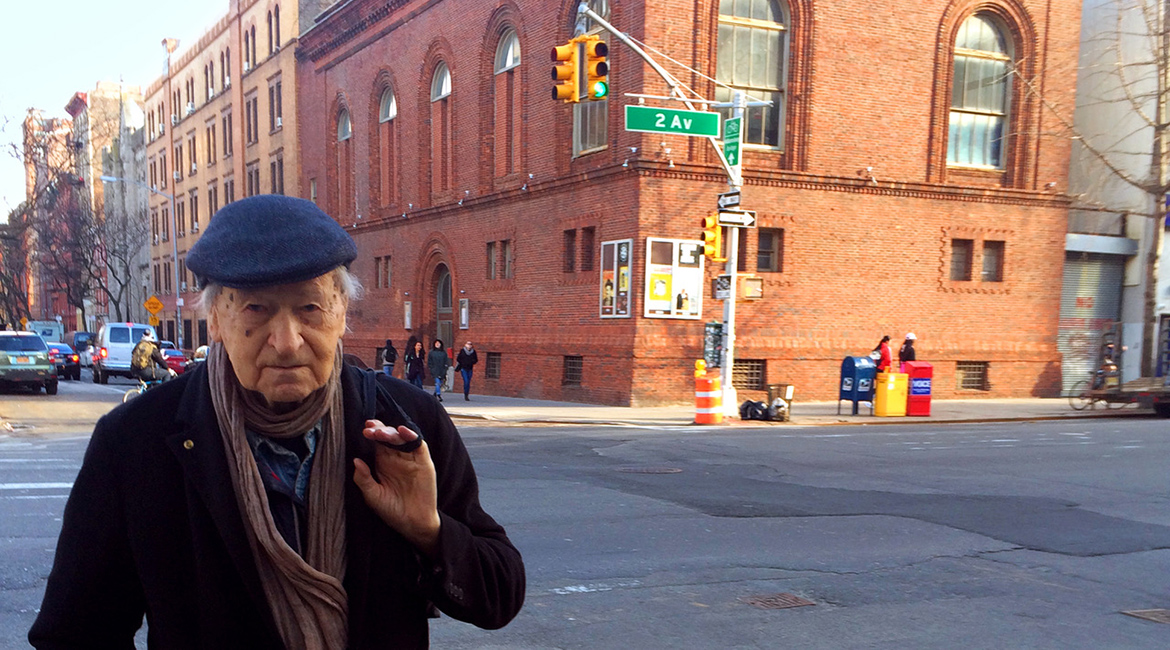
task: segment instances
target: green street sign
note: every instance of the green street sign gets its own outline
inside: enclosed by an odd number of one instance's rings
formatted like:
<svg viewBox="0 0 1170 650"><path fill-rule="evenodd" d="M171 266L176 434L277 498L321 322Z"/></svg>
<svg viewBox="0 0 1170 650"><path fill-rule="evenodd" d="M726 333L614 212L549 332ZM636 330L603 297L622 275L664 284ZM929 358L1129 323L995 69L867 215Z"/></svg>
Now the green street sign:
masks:
<svg viewBox="0 0 1170 650"><path fill-rule="evenodd" d="M689 136L720 137L720 113L669 109L634 105L625 105L626 131L680 134Z"/></svg>
<svg viewBox="0 0 1170 650"><path fill-rule="evenodd" d="M740 164L740 154L742 139L742 117L736 117L725 120L724 125L724 140L723 151L729 165L737 168Z"/></svg>

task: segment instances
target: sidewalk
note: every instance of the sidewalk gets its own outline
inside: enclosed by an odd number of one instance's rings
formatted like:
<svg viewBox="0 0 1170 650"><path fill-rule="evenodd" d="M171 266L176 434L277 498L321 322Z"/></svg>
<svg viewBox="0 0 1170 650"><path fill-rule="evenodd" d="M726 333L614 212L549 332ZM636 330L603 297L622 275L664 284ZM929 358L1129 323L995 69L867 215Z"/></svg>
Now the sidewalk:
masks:
<svg viewBox="0 0 1170 650"><path fill-rule="evenodd" d="M851 402L842 402L840 416L835 402L795 402L790 423L779 423L730 419L724 422L731 426L807 426L881 424L910 424L1068 419L1125 415L1153 414L1151 410L1130 405L1122 408L1074 411L1066 398L1024 398L1016 399L934 400L930 417L876 417L868 415L869 408L859 410L865 415L851 416ZM642 426L678 426L693 424L694 410L693 406L649 407L621 407L493 396L475 395L466 403L457 392L446 395L444 405L453 418L505 423L542 423L595 425L606 424Z"/></svg>

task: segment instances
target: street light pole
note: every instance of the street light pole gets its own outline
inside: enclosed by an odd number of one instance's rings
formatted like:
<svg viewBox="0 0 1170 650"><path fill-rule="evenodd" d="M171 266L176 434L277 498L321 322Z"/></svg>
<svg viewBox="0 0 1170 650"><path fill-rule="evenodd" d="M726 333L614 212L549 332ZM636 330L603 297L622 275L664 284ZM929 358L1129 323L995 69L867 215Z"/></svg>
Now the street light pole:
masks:
<svg viewBox="0 0 1170 650"><path fill-rule="evenodd" d="M99 180L110 183L117 182L132 184L144 188L153 193L163 196L168 202L171 219L171 234L173 261L172 266L176 299L176 345L177 349L183 349L183 342L181 312L182 300L179 289L178 259L177 244L177 218L175 212L175 199L173 195L156 189L144 182L134 179L130 179L106 175L102 175Z"/></svg>

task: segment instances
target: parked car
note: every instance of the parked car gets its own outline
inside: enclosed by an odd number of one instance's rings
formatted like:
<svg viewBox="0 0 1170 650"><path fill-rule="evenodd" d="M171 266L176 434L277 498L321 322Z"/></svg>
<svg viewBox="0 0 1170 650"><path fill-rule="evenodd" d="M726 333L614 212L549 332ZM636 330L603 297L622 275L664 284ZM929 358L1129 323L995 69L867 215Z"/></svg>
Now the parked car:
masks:
<svg viewBox="0 0 1170 650"><path fill-rule="evenodd" d="M50 359L47 345L39 335L30 332L0 331L0 385L29 385L37 392L42 386L48 395L55 395L58 391L58 381L54 365Z"/></svg>
<svg viewBox="0 0 1170 650"><path fill-rule="evenodd" d="M47 344L49 351L51 360L55 365L57 375L67 379L80 380L80 365L79 356L74 349L65 343L52 342Z"/></svg>
<svg viewBox="0 0 1170 650"><path fill-rule="evenodd" d="M67 343L76 351L79 356L80 365L87 367L92 367L92 352L91 348L96 338L94 333L86 331L72 331L66 333L63 342Z"/></svg>
<svg viewBox="0 0 1170 650"><path fill-rule="evenodd" d="M168 368L174 370L177 374L181 374L185 371L188 360L181 350L175 349L172 343L172 347L166 348L161 350L166 360Z"/></svg>
<svg viewBox="0 0 1170 650"><path fill-rule="evenodd" d="M96 338L93 360L93 382L107 384L110 376L121 376L132 378L130 367L132 351L146 331L155 332L154 328L150 325L128 322L105 323L100 329Z"/></svg>

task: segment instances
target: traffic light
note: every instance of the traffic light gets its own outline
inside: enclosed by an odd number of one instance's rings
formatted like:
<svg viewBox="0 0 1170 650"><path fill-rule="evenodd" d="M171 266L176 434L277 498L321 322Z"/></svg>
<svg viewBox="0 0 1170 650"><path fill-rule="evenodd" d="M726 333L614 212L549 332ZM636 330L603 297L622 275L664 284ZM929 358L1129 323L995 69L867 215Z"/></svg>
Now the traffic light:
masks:
<svg viewBox="0 0 1170 650"><path fill-rule="evenodd" d="M581 37L584 55L584 73L581 80L583 84L582 93L583 98L590 100L596 100L605 99L608 95L608 64L606 60L608 49L607 44L595 35Z"/></svg>
<svg viewBox="0 0 1170 650"><path fill-rule="evenodd" d="M552 67L552 79L557 82L552 89L552 99L572 103L579 103L580 82L578 72L578 47L576 41L571 41L565 45L555 46L552 50L551 60L557 64Z"/></svg>
<svg viewBox="0 0 1170 650"><path fill-rule="evenodd" d="M704 255L717 262L726 261L721 257L722 249L722 228L718 223L717 216L702 216L702 230L703 251Z"/></svg>

